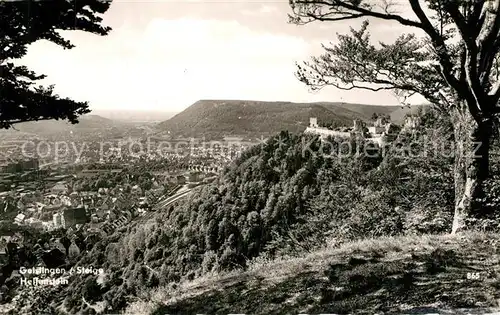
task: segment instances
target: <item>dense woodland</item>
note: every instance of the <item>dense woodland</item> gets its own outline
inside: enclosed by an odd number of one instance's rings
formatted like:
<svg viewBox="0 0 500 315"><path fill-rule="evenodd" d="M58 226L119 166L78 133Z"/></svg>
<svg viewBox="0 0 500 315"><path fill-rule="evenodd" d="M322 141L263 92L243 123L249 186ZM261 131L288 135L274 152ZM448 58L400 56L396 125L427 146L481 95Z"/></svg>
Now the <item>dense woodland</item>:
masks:
<svg viewBox="0 0 500 315"><path fill-rule="evenodd" d="M103 285L96 285L97 276L78 277L60 292L52 292L51 299L62 301L72 313L87 308L81 299L82 293L89 303L103 301L113 310L121 309L131 302L131 297L156 286L174 285L184 279L190 279L212 272L244 268L255 258L270 259L296 256L316 250L328 243L338 244L368 237L408 234L445 233L450 231L454 212L453 157L442 154L425 143L431 143L453 152L449 121L432 111L422 112L422 123L417 130L402 131L396 140L382 150L380 155L355 154L366 145L361 139L352 139L352 154L339 159L338 150L331 151L317 136L281 132L265 143L248 150L225 170L218 182L202 188L176 207L172 206L156 213L153 218L119 230L109 237L97 242L78 264L105 268L107 275ZM483 215L469 225L482 229L496 230L495 218ZM488 204L493 208L497 205L498 181L491 180Z"/></svg>

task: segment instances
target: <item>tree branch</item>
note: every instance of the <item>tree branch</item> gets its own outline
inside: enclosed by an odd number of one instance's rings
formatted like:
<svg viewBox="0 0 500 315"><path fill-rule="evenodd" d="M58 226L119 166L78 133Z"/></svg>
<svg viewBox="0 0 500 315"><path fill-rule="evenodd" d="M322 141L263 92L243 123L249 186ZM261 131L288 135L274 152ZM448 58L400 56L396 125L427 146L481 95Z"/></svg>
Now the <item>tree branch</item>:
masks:
<svg viewBox="0 0 500 315"><path fill-rule="evenodd" d="M363 14L354 15L350 16L339 17L335 18L325 17L328 15L320 16L314 16L313 14L309 13L306 15L316 20L323 21L338 21L354 19L359 18L363 16Z"/></svg>
<svg viewBox="0 0 500 315"><path fill-rule="evenodd" d="M460 84L456 77L454 76L453 71L453 65L445 42L443 37L439 34L431 23L429 19L423 11L420 5L419 0L408 0L413 11L419 19L421 23L421 27L428 35L431 39L433 46L440 61L440 66L442 75L450 86L457 90L460 90Z"/></svg>
<svg viewBox="0 0 500 315"><path fill-rule="evenodd" d="M473 38L477 38L479 34L481 27L482 22L481 17L481 13L482 13L485 2L486 1L480 0L476 0L473 5L471 11L469 12L468 19L468 25L471 30Z"/></svg>
<svg viewBox="0 0 500 315"><path fill-rule="evenodd" d="M494 104L497 106L500 99L500 80L498 80L495 84L491 90L490 94L489 94L493 99Z"/></svg>
<svg viewBox="0 0 500 315"><path fill-rule="evenodd" d="M479 79L481 84L484 85L488 82L493 63L498 52L498 43L500 39L500 0L495 0L493 4L487 9L488 11L485 15L483 25L477 39L477 43L479 54L478 67L478 71L481 75Z"/></svg>
<svg viewBox="0 0 500 315"><path fill-rule="evenodd" d="M354 82L346 83L351 85L349 86L341 86L340 84L333 82L327 82L329 83L325 83L320 87L318 86L320 89L326 86L332 86L338 89L347 91L355 89L361 89L376 92L384 90L393 90L398 89L397 87L393 86L389 86L373 87L358 85ZM358 83L362 83L364 82L360 82Z"/></svg>
<svg viewBox="0 0 500 315"><path fill-rule="evenodd" d="M446 10L455 23L463 41L468 49L475 49L477 48L473 34L474 29L470 28L464 16L461 12L457 2L453 1L447 1L445 5Z"/></svg>
<svg viewBox="0 0 500 315"><path fill-rule="evenodd" d="M333 15L340 14L349 15L343 19L353 19L365 16L378 18L386 20L391 20L396 21L403 25L421 28L421 24L415 21L409 20L395 14L382 13L363 8L359 5L351 4L346 1L336 0L327 1L319 0L291 0L292 8L296 5L311 6L316 6L339 7L336 11L329 13ZM317 19L315 14L309 12L306 15L314 19ZM342 12L341 9L348 10L352 11L354 13L348 12Z"/></svg>

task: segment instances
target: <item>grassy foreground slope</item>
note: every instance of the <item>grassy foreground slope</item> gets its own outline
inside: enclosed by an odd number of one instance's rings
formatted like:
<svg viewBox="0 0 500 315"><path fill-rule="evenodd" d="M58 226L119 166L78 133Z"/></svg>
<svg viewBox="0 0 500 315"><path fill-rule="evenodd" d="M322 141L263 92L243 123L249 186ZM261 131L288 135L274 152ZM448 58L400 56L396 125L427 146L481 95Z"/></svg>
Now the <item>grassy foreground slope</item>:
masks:
<svg viewBox="0 0 500 315"><path fill-rule="evenodd" d="M431 313L452 314L470 313L483 314L497 310L500 302L500 251L498 247L500 240L499 234L467 233L455 236L449 235L386 237L349 243L335 249L326 248L309 254L303 258L283 259L265 262L254 262L248 270L203 277L168 287L161 287L149 292L140 300L130 305L126 313L157 314L225 314L229 313L262 314L307 314L330 313L344 314L348 313L361 314L391 313L398 314L427 314Z"/></svg>

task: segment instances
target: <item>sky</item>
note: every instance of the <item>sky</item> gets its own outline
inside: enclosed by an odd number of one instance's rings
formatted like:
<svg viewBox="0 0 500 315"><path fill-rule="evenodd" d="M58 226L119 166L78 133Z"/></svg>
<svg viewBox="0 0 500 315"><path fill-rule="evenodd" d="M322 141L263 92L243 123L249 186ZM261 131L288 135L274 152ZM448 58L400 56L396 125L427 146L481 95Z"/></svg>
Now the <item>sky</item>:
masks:
<svg viewBox="0 0 500 315"><path fill-rule="evenodd" d="M389 92L373 92L361 90L345 91L329 88L313 93L294 76L295 62L305 61L322 52L321 43L336 42L337 34L349 33L349 28L359 26L362 21L318 22L302 26L289 24L287 15L290 11L288 1L216 0L161 0L153 1L115 0L103 17L103 24L113 28L108 36L101 36L80 32L63 32L64 37L72 41L76 48L67 50L46 41L39 41L30 46L27 55L19 62L48 77L43 83L56 85L55 90L59 95L81 101L88 101L92 110L146 110L178 112L200 99L242 99L268 101L312 102L321 101L360 103L379 105L398 105L398 99ZM369 25L373 39L391 42L405 30L396 23L374 21Z"/></svg>

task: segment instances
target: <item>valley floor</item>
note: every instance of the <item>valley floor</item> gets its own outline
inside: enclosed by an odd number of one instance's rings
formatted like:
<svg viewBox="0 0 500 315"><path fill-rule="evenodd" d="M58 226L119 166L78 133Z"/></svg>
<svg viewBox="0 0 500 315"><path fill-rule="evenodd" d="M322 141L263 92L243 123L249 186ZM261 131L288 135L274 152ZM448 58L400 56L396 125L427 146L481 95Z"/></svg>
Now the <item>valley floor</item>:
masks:
<svg viewBox="0 0 500 315"><path fill-rule="evenodd" d="M323 250L309 254L302 258L252 263L248 270L208 276L167 288L163 287L147 293L141 300L129 305L127 313L158 314L315 314L323 313L352 314L427 314L431 313L452 314L483 314L497 311L500 304L500 234L466 233L459 235L442 235L384 238L349 243L339 248Z"/></svg>

